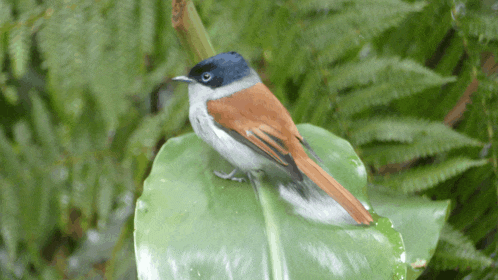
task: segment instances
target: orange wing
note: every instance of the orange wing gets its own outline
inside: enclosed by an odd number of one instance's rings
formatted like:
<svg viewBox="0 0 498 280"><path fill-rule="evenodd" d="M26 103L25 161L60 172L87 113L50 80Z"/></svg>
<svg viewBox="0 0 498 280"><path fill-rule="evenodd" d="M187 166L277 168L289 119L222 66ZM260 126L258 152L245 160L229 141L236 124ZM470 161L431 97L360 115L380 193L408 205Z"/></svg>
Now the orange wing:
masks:
<svg viewBox="0 0 498 280"><path fill-rule="evenodd" d="M286 168L294 179L302 180L301 171L347 210L350 215L359 223L369 223L372 219L369 213L357 199L347 190L309 158L301 145L304 141L287 110L263 83L258 83L251 87L240 91L230 96L207 102L208 112L220 126L235 138L251 147L257 152L274 160Z"/></svg>
<svg viewBox="0 0 498 280"><path fill-rule="evenodd" d="M228 97L215 100L208 101L207 106L209 113L219 125L225 128L236 132L248 140L262 150L269 156L282 165L288 164L282 156L289 154L289 143L302 141L302 137L299 133L290 115L286 109L264 84L258 82L256 85L238 92Z"/></svg>

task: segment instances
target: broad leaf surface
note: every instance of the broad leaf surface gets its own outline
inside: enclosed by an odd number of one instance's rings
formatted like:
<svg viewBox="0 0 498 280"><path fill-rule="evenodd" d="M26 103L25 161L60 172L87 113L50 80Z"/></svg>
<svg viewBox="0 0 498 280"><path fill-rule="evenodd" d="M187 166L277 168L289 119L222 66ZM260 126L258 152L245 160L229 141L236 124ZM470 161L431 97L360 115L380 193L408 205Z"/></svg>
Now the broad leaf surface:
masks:
<svg viewBox="0 0 498 280"><path fill-rule="evenodd" d="M138 272L140 279L406 279L405 248L400 234L393 229L389 219L374 215L375 222L370 226L337 226L310 221L296 214L295 209L280 197L277 188L264 181L260 185L257 196L251 184L223 180L213 175L213 170L231 171L231 166L193 133L168 140L158 153L149 176L145 181L143 193L137 202L135 221L135 247ZM309 125L299 125L299 130L321 158L334 177L361 201L366 203L366 173L363 165L348 142L322 129Z"/></svg>

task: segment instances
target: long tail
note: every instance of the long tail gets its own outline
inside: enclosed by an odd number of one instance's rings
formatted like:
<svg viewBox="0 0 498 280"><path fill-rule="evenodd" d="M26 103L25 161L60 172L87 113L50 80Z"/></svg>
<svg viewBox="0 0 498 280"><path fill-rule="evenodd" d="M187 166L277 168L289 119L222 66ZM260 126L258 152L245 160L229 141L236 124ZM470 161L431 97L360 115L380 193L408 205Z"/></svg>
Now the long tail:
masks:
<svg viewBox="0 0 498 280"><path fill-rule="evenodd" d="M373 221L373 220L370 214L358 200L346 189L311 159L308 157L303 157L295 158L295 161L299 169L323 190L343 207L352 217L358 223L368 224Z"/></svg>

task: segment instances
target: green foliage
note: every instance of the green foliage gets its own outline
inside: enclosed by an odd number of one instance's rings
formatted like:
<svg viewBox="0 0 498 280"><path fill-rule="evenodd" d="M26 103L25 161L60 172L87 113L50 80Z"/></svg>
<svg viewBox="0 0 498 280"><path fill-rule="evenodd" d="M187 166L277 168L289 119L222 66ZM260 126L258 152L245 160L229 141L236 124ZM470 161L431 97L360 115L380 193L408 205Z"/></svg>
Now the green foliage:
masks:
<svg viewBox="0 0 498 280"><path fill-rule="evenodd" d="M134 193L138 192L159 140L163 135L174 133L185 125L187 95L173 95L160 89L161 96L167 96L165 109L155 116L148 116L146 103L147 94L156 88L168 73L179 72L176 68L186 68L182 59L166 59L167 55L175 58L178 47L171 37L170 21L157 21L156 1L127 1L114 3L110 1L0 1L0 89L7 102L1 101L3 126L0 130L0 226L0 274L8 278L36 278L49 275L53 278L91 274L103 274L105 267L109 267L108 278L136 275L134 267L119 265L133 263L134 259L131 244L130 219ZM101 235L102 244L97 248L108 248L98 254L86 243L95 241L96 236ZM75 267L69 265L71 260L78 258L81 253L91 257ZM92 267L103 260L109 260L103 268ZM60 266L48 267L57 260ZM103 236L115 236L109 240Z"/></svg>
<svg viewBox="0 0 498 280"><path fill-rule="evenodd" d="M436 163L411 169L402 173L394 175L383 182L383 184L405 193L411 193L431 188L453 177L461 174L470 168L481 166L488 164L488 160L485 159L481 160L473 160L461 157L454 157L440 163Z"/></svg>
<svg viewBox="0 0 498 280"><path fill-rule="evenodd" d="M436 267L443 270L450 269L462 269L466 270L487 267L492 264L493 260L481 252L476 250L472 242L460 232L452 228L450 225L446 225L442 230L440 239L438 245L438 249L435 254L433 261Z"/></svg>
<svg viewBox="0 0 498 280"><path fill-rule="evenodd" d="M469 146L483 146L480 142L465 135L457 132L441 123L421 121L416 121L412 119L400 120L391 117L384 119L373 118L369 120L361 120L352 126L353 128L351 132L352 138L357 140L353 142L367 143L373 140L386 142L373 145L365 145L362 149L363 159L367 162L371 163L375 166L384 165L390 163L398 163L417 158L431 156L457 148ZM393 140L406 143L392 143Z"/></svg>
<svg viewBox="0 0 498 280"><path fill-rule="evenodd" d="M455 228L443 236L430 267L443 275L445 269L487 266L481 270L461 270L457 278L498 275L490 266L489 257L498 247L496 237L498 173L497 126L498 120L497 75L481 65L484 55L497 54L497 14L492 1L415 1L383 0L232 1L194 1L217 52L235 50L244 55L290 112L296 122L309 122L323 127L350 140L371 171L371 179L395 192L426 196L439 200L450 199L453 211L447 222ZM158 90L167 77L185 73L189 67L171 25L171 2L150 0L100 1L72 0L64 1L0 0L0 234L0 273L8 278L58 278L100 274L108 278L134 275L132 250L130 218L121 216L137 197L161 139L186 131L188 102L184 86L178 92L169 84ZM464 112L455 106L475 78L479 84ZM455 107L460 120L451 127L443 121ZM92 241L93 233L116 237L97 246ZM91 255L82 266L68 268L69 261ZM94 253L99 248L106 248L103 253ZM104 269L95 265L104 261ZM50 267L54 262L65 265ZM163 110L157 112L157 102Z"/></svg>

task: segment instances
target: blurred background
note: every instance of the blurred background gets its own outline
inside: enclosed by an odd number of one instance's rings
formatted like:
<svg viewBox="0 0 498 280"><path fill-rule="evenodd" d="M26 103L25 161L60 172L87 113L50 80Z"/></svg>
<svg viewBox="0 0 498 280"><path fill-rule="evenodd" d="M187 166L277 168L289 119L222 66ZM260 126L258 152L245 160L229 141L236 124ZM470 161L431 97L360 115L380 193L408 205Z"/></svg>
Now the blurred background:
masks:
<svg viewBox="0 0 498 280"><path fill-rule="evenodd" d="M251 1L206 0L194 2L216 51L236 51L242 54L291 113L296 123L313 123L349 140L368 168L370 185L381 191L407 197L422 196L435 200L450 200L452 212L441 234L436 252L430 262L418 264L425 270L419 279L497 279L498 163L498 81L496 57L498 48L498 4L497 0L429 1L369 0L257 0ZM161 145L170 138L190 131L186 86L169 82L171 77L185 74L195 63L183 49L171 24L171 2L156 0L0 0L0 279L136 279L136 271L133 244L133 224L134 202L141 195L142 184Z"/></svg>

